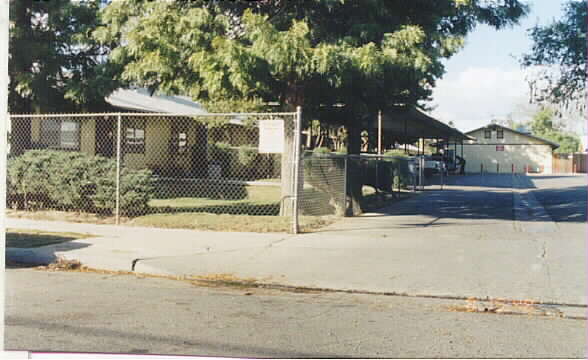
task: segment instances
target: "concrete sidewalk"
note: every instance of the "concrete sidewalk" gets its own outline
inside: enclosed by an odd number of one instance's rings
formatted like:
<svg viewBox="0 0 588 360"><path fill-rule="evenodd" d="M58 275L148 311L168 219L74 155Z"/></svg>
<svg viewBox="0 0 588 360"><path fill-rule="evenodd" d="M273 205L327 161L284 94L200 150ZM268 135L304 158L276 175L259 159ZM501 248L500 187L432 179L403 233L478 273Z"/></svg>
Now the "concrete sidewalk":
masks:
<svg viewBox="0 0 588 360"><path fill-rule="evenodd" d="M6 218L6 228L27 229L54 232L69 232L96 235L93 237L32 249L7 248L7 256L18 262L33 263L49 263L60 257L66 259L75 259L92 268L113 270L132 271L133 264L142 261L158 258L193 256L214 252L236 252L267 247L274 243L282 241L292 235L278 233L266 234L231 232L196 231L190 230L107 225ZM155 274L175 274L175 272L154 271Z"/></svg>
<svg viewBox="0 0 588 360"><path fill-rule="evenodd" d="M298 235L209 232L36 221L19 219L7 219L7 227L94 234L98 237L30 250L7 249L9 257L28 252L31 257L37 255L44 260L61 256L67 259L77 259L89 267L116 270L132 270L143 273L192 276L197 275L230 274L237 278L253 278L260 282L283 285L372 292L430 296L523 299L550 303L586 305L586 264L584 239L568 243L563 247L557 245L565 229L555 224L528 193L523 179L514 183L511 176L486 177L482 179L462 178L467 182L448 185L444 191L429 191L417 197L395 204L381 213L345 219L316 233Z"/></svg>

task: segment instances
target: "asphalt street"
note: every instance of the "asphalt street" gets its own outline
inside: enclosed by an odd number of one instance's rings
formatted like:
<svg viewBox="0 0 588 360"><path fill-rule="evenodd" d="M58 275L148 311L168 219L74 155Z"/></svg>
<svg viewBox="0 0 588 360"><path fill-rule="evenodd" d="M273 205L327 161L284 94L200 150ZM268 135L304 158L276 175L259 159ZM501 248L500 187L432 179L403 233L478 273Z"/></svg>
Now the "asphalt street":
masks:
<svg viewBox="0 0 588 360"><path fill-rule="evenodd" d="M253 357L294 357L479 358L493 357L506 358L580 358L586 355L585 321L546 316L524 315L504 315L470 312L462 312L465 302L390 296L331 293L292 293L261 289L226 289L197 287L181 281L88 273L43 272L30 269L8 269L6 276L6 308L5 349L10 350L77 352L93 352Z"/></svg>

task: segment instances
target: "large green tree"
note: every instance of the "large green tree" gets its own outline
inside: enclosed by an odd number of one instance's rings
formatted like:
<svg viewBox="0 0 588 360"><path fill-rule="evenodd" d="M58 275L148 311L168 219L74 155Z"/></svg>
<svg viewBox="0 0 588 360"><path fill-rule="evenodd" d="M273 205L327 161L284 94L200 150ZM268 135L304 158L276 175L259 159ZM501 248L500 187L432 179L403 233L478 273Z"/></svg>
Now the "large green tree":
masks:
<svg viewBox="0 0 588 360"><path fill-rule="evenodd" d="M277 102L283 110L292 110L297 106L303 106L308 119L315 115L323 119L336 119L348 129L348 152L359 153L361 128L358 120L365 114L395 104L425 105L437 80L444 72L442 61L456 53L462 46L466 35L480 22L499 28L515 24L527 11L527 6L516 0L315 0L301 1L267 0L258 2L242 1L193 1L149 2L138 0L115 1L103 11L104 27L96 31L96 37L105 45L115 47L109 58L124 68L121 76L124 80L173 94L189 95L214 110L231 104L230 110L250 109L269 102ZM330 109L339 104L336 112ZM354 186L355 193L362 188Z"/></svg>
<svg viewBox="0 0 588 360"><path fill-rule="evenodd" d="M56 0L46 1L24 0L10 0L9 75L9 113L65 112L87 110L102 110L104 105L104 97L117 87L116 76L120 71L115 65L107 63L108 48L98 43L92 35L99 22L99 3L95 1L82 1ZM11 152L18 154L30 147L30 121L26 119L13 119L11 126Z"/></svg>
<svg viewBox="0 0 588 360"><path fill-rule="evenodd" d="M555 151L558 153L572 153L580 150L580 140L576 135L566 132L554 122L555 112L552 108L546 107L537 112L533 117L530 126L533 135L541 137L559 144L561 146Z"/></svg>
<svg viewBox="0 0 588 360"><path fill-rule="evenodd" d="M564 14L562 18L544 26L538 25L528 31L533 43L531 51L522 58L521 62L524 67L538 67L542 69L529 79L531 87L531 96L532 100L539 103L556 105L560 111L575 105L575 110L581 112L585 110L587 39L587 8L586 1L570 0L564 4Z"/></svg>
<svg viewBox="0 0 588 360"><path fill-rule="evenodd" d="M11 113L34 112L65 111L87 109L98 104L103 105L104 94L108 94L117 84L113 80L115 69L106 65L108 48L100 44L91 35L98 25L99 2L84 0L80 1L60 0L43 1L27 0L10 0L10 18L11 22L9 72L10 83L9 94L9 108Z"/></svg>
<svg viewBox="0 0 588 360"><path fill-rule="evenodd" d="M442 59L450 57L461 48L465 35L481 22L500 28L514 23L526 12L526 7L514 0L490 1L466 0L361 1L325 0L301 1L268 0L259 2L239 1L212 2L206 1L148 2L137 0L112 2L104 11L105 26L95 33L103 43L118 47L112 52L111 59L124 66L123 76L126 80L165 92L186 94L213 107L217 104L260 103L277 100L283 108L293 109L296 105L303 105L311 112L319 107L342 103L351 108L402 103L414 104L429 97L436 79L443 75Z"/></svg>

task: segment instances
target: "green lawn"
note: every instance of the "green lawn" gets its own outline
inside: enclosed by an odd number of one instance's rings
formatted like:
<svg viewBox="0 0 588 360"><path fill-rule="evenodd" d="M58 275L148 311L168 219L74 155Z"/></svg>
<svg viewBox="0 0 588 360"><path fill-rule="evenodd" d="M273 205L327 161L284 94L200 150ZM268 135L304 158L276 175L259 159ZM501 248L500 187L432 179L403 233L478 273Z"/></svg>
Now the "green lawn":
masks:
<svg viewBox="0 0 588 360"><path fill-rule="evenodd" d="M220 231L268 232L291 232L291 217L279 217L281 192L280 186L245 185L227 184L167 183L159 186L156 198L150 201L151 213L143 216L137 217L129 221L129 225ZM309 231L331 223L335 220L327 216L300 216L300 227L302 231Z"/></svg>
<svg viewBox="0 0 588 360"><path fill-rule="evenodd" d="M244 215L279 215L281 188L277 186L228 185L201 187L196 188L193 184L183 186L177 186L172 194L171 187L159 189L155 199L150 201L149 205L152 209L152 213L167 213L180 212L223 214Z"/></svg>
<svg viewBox="0 0 588 360"><path fill-rule="evenodd" d="M230 184L167 181L158 183L155 197L149 203L151 213L133 218L121 217L121 224L141 226L219 231L268 232L291 232L291 217L279 217L281 192L281 186ZM114 217L93 217L88 214L71 214L59 211L32 212L18 211L8 211L9 216L42 219L49 219L95 223L114 223ZM337 219L331 215L333 211L329 208L323 211L307 212L301 210L300 229L305 232L314 230L332 223ZM329 196L311 189L305 189L303 198L308 197L313 198L316 202L328 207Z"/></svg>
<svg viewBox="0 0 588 360"><path fill-rule="evenodd" d="M14 229L8 228L6 231L6 247L19 248L29 248L46 246L84 238L93 237L93 235L87 234L74 233L48 232L35 230L21 229Z"/></svg>

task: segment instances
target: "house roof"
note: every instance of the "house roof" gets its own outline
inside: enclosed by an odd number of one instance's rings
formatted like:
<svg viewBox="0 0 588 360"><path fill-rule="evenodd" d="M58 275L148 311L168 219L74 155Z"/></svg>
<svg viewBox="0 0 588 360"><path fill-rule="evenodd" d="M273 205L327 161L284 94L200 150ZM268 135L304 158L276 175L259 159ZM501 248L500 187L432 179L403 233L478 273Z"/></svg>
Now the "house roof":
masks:
<svg viewBox="0 0 588 360"><path fill-rule="evenodd" d="M170 96L156 93L151 95L148 89L142 88L133 88L131 89L118 89L105 99L110 105L127 110L134 111L156 113L167 113L193 115L198 115L208 113L200 104L193 101L188 97L184 96Z"/></svg>
<svg viewBox="0 0 588 360"><path fill-rule="evenodd" d="M391 133L398 137L418 139L418 138L437 139L443 139L451 141L471 140L473 139L456 129L449 126L435 119L414 106L402 105L397 105L382 111L382 127L384 131ZM367 126L371 129L378 129L378 117L371 114L367 120Z"/></svg>
<svg viewBox="0 0 588 360"><path fill-rule="evenodd" d="M536 140L542 142L551 146L554 150L560 147L560 145L558 144L543 138L519 131L510 128L497 124L490 124L485 126L466 132L466 134L471 134L478 131L488 128L493 129L497 128L501 128L516 134Z"/></svg>

